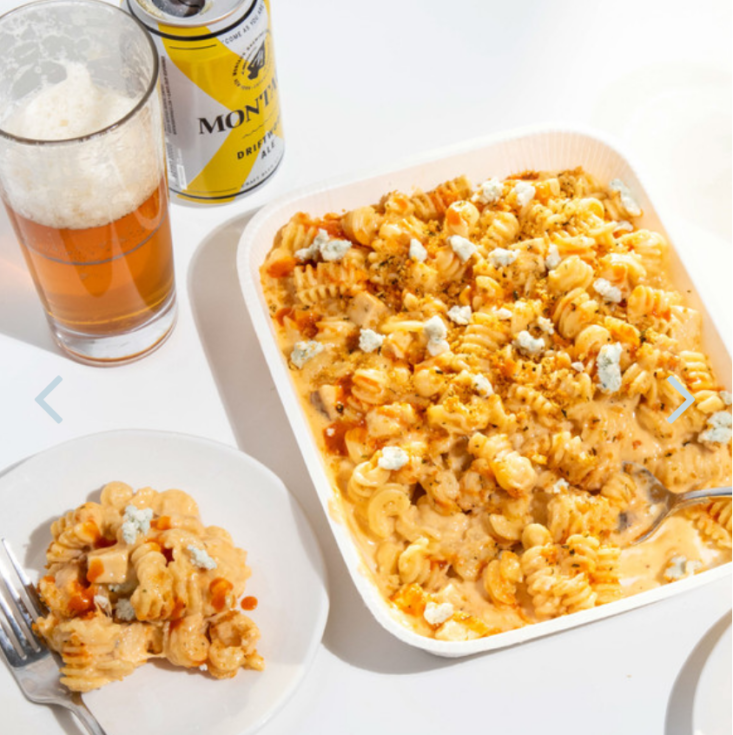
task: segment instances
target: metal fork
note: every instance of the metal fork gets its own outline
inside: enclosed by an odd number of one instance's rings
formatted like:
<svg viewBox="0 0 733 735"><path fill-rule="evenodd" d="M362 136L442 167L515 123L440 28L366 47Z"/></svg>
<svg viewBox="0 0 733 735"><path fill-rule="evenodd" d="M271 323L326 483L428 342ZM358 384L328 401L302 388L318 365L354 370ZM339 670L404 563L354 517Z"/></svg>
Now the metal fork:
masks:
<svg viewBox="0 0 733 735"><path fill-rule="evenodd" d="M34 609L32 615L0 559L0 577L9 599L13 604L13 611L0 590L0 647L11 671L27 699L36 703L48 705L59 705L71 711L91 735L106 735L105 731L83 702L80 693L67 690L59 681L59 667L54 655L35 634L32 629L33 619L46 613L45 606L38 596L34 586L18 562L7 541L3 537L2 545L22 587ZM3 621L7 624L5 630L2 626Z"/></svg>
<svg viewBox="0 0 733 735"><path fill-rule="evenodd" d="M627 517L619 529L613 536L614 540L621 545L628 546L634 545L646 540L654 534L668 516L686 507L708 500L731 497L732 491L730 486L726 487L696 490L683 493L674 493L665 486L643 465L627 461L623 463L623 469L627 474L643 478L644 482L636 487L639 497L644 500L645 512L638 521Z"/></svg>

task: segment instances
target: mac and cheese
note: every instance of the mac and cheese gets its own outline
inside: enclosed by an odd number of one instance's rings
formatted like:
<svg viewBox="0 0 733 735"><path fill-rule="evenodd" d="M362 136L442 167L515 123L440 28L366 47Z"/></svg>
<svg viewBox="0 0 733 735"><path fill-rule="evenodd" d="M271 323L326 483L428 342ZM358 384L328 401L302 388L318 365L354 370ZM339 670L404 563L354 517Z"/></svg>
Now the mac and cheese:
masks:
<svg viewBox="0 0 733 735"><path fill-rule="evenodd" d="M63 657L62 682L73 691L88 691L124 677L151 658L165 658L178 667L199 668L217 678L233 677L241 667L262 670L264 663L255 646L261 634L253 621L236 608L250 574L244 551L234 546L230 534L222 528L202 525L196 502L181 490L156 491L147 487L134 492L129 485L114 481L103 488L100 503L88 502L51 524L52 541L47 551L48 574L39 582L39 591L50 612L35 623L39 634ZM240 604L245 610L253 609L257 600L247 597Z"/></svg>
<svg viewBox="0 0 733 735"><path fill-rule="evenodd" d="M652 541L624 549L617 532L645 514L634 478L622 471L622 461L639 462L675 492L730 483L730 400L701 350L701 317L669 282L664 237L633 224L642 211L625 185L617 180L604 187L581 169L556 173L525 173L502 180L491 178L475 188L462 176L427 193L391 192L379 204L321 217L299 214L283 227L260 272L279 341L349 525L377 584L399 618L424 635L464 641L600 605L730 559L731 502L707 503L669 520ZM671 425L666 419L683 399L666 379L674 375L693 393L696 403Z"/></svg>

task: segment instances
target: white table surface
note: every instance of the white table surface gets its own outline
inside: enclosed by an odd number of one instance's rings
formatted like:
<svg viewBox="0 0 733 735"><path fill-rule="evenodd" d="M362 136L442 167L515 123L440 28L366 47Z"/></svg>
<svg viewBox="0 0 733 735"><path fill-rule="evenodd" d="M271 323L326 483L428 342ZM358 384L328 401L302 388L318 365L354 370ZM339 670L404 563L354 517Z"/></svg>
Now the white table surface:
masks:
<svg viewBox="0 0 733 735"><path fill-rule="evenodd" d="M467 660L445 661L400 644L374 622L348 578L276 395L241 296L234 269L239 234L254 211L281 193L322 179L376 167L397 167L403 159L456 142L533 123L552 122L587 125L616 138L641 169L659 206L673 216L678 248L699 251L698 284L709 292L729 344L731 304L731 132L730 5L726 0L589 2L386 0L271 0L286 139L285 160L272 182L251 197L213 209L174 204L172 214L180 318L173 336L158 352L132 365L107 370L80 365L62 356L51 340L39 302L4 212L0 212L0 468L70 438L121 427L172 430L208 437L241 448L275 470L301 502L322 544L330 579L331 611L322 646L304 683L286 707L262 730L263 734L415 733L442 735L467 732L623 735L692 735L697 682L711 646L730 623L731 587L729 578L659 604L518 647ZM63 379L47 400L64 420L58 425L34 403L34 397L58 375ZM14 0L0 0L0 12L21 4ZM719 724L730 727L725 702ZM62 728L76 731L66 718Z"/></svg>

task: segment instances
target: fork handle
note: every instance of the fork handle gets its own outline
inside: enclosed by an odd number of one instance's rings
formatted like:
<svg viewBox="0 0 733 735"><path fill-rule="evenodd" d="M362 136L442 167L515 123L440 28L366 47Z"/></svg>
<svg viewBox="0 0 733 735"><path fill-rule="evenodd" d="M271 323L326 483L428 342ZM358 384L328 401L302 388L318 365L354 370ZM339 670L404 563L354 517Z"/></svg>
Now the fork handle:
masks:
<svg viewBox="0 0 733 735"><path fill-rule="evenodd" d="M78 719L90 735L108 735L102 727L83 701L78 693L73 695L72 699L68 704L68 708Z"/></svg>
<svg viewBox="0 0 733 735"><path fill-rule="evenodd" d="M674 497L673 508L676 510L680 508L695 504L707 499L721 498L724 497L731 498L732 487L725 487L709 489L702 489L680 494Z"/></svg>

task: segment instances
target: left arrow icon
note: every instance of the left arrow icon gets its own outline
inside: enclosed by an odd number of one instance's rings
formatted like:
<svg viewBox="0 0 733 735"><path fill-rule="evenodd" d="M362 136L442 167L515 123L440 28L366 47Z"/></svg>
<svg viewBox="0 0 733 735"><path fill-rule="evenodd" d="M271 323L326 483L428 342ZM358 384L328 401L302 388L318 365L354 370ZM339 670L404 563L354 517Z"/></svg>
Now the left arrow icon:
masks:
<svg viewBox="0 0 733 735"><path fill-rule="evenodd" d="M57 387L62 380L61 376L57 376L35 399L36 403L53 418L56 423L61 423L63 419L60 415L49 406L45 401L46 397Z"/></svg>

